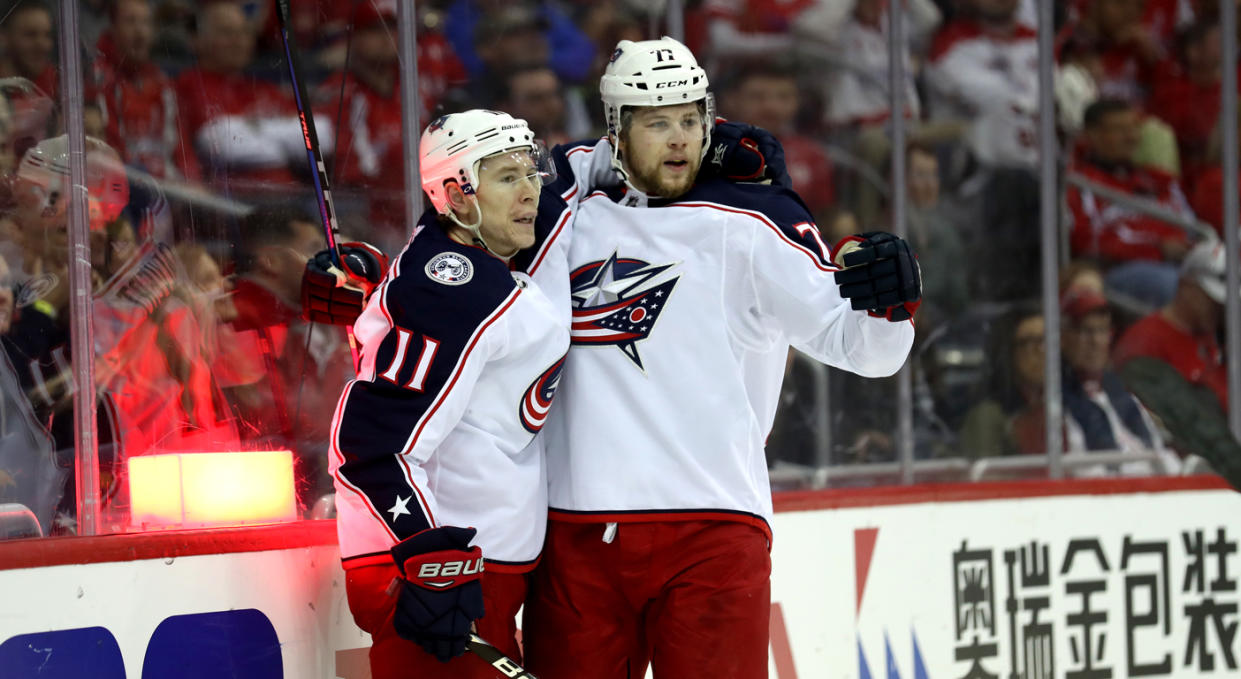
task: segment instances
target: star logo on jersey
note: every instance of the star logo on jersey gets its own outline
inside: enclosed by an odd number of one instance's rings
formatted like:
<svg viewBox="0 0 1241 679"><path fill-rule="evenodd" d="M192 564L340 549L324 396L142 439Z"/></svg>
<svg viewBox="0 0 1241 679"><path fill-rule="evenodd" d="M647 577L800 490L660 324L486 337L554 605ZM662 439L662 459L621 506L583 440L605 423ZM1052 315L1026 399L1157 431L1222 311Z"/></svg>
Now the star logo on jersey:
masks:
<svg viewBox="0 0 1241 679"><path fill-rule="evenodd" d="M637 343L647 339L680 277L666 275L678 263L655 265L637 259L621 258L615 253L608 259L592 262L577 268L570 276L573 306L571 332L571 343L581 345L616 345L640 369L644 369Z"/></svg>
<svg viewBox="0 0 1241 679"><path fill-rule="evenodd" d="M394 505L386 511L392 514L392 521L395 522L400 515L412 515L407 506L413 496L402 498L398 493Z"/></svg>

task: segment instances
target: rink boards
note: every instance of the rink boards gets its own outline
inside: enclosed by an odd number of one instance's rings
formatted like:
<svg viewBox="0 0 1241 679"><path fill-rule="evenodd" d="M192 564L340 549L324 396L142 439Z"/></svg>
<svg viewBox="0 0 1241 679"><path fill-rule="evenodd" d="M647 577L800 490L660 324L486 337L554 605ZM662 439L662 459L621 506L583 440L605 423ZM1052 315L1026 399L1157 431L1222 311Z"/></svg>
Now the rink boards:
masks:
<svg viewBox="0 0 1241 679"><path fill-rule="evenodd" d="M1238 677L1241 649L1237 633L1241 598L1241 497L1214 478L976 484L779 495L774 530L770 672L773 679L1023 677L1029 678ZM261 528L0 543L0 677L234 677L238 679L364 677L367 636L351 624L331 522L306 522Z"/></svg>

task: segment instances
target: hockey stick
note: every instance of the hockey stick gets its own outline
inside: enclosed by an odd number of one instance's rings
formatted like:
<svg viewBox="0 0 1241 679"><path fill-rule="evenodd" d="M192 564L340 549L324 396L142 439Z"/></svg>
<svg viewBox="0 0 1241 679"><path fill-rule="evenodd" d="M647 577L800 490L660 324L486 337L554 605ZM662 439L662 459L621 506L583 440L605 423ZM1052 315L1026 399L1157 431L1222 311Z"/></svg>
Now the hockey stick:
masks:
<svg viewBox="0 0 1241 679"><path fill-rule="evenodd" d="M498 649L484 640L476 634L471 633L466 648L490 664L504 676L513 679L538 679L505 655Z"/></svg>
<svg viewBox="0 0 1241 679"><path fill-rule="evenodd" d="M331 195L328 177L304 83L298 76L302 71L300 61L289 31L290 17L289 0L276 0L280 36L284 48L305 144L319 210L332 263L343 271L345 270L340 254L338 243L339 230L335 208ZM359 361L357 344L351 325L346 328L354 370L358 371Z"/></svg>

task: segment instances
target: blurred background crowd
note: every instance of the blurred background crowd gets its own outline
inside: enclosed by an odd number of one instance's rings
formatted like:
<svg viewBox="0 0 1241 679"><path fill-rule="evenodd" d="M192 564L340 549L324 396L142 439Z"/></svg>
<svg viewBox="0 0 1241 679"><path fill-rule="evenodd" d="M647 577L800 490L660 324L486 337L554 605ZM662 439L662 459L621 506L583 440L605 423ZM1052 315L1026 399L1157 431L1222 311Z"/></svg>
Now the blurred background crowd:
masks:
<svg viewBox="0 0 1241 679"><path fill-rule="evenodd" d="M325 246L273 0L82 0L78 20L84 86L77 116L65 111L56 4L0 1L0 300L5 363L0 371L0 501L32 506L46 532L72 532L75 380L69 342L67 125L83 125L87 148L97 427L104 502L124 516L124 459L153 452L289 448L296 454L300 502L308 515L331 486L326 474L327 424L352 368L344 330L301 321L298 288L306 259ZM1035 0L704 0L683 3L683 37L708 71L720 116L765 127L781 139L793 182L829 244L856 231L891 230L898 202L926 281L909 375L867 381L790 355L782 406L767 447L776 487L895 483L900 408L912 409L912 451L931 479L980 478L980 459L1029 459L1009 472L1046 476L1044 307L1040 304L1039 76ZM1054 69L1064 453L1097 453L1069 470L1072 475L1179 474L1201 468L1190 453L1207 446L1241 455L1227 427L1225 379L1222 130L1219 112L1222 55L1218 0L1056 0ZM617 40L654 38L668 31L665 0L434 0L416 3L418 120L479 106L523 117L549 145L603 134L597 83ZM396 253L409 235L409 200L419 212L422 198L405 193L400 81L415 74L399 61L395 0L293 0L291 17L344 235ZM890 107L892 55L903 60L903 111ZM906 129L904 148L892 149L892 125L898 116ZM891 182L893 157L904 157L904 186ZM901 11L902 37L889 37L892 11ZM909 379L911 399L898 399L899 379Z"/></svg>

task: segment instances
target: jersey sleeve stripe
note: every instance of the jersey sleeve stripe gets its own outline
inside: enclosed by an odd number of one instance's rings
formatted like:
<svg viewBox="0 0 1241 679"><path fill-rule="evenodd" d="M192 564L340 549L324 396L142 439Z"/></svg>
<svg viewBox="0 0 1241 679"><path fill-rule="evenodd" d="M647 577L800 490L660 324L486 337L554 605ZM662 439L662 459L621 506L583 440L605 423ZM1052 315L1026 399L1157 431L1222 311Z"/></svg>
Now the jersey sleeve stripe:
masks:
<svg viewBox="0 0 1241 679"><path fill-rule="evenodd" d="M426 425L431 419L454 387L469 356L484 332L510 308L521 293L522 288L514 288L505 301L494 311L477 327L467 343L465 348L457 362L444 388L440 391L432 405L420 419L403 448L402 455L407 455L412 451L418 439Z"/></svg>
<svg viewBox="0 0 1241 679"><path fill-rule="evenodd" d="M747 215L757 220L766 226L778 236L784 242L807 255L818 269L825 272L832 272L839 271L838 267L824 263L820 256L807 246L792 239L776 224L759 212L700 201L699 202L675 203L671 206L680 207L704 207L737 214Z"/></svg>

